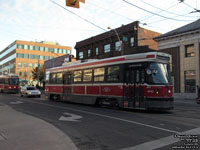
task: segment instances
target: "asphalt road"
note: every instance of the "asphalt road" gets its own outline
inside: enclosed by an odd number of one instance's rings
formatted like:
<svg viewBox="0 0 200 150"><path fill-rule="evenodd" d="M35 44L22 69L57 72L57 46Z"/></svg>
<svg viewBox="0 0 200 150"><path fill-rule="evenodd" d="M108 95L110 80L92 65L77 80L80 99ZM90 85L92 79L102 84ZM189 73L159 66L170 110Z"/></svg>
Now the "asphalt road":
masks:
<svg viewBox="0 0 200 150"><path fill-rule="evenodd" d="M81 150L114 150L118 149L123 150L135 150L157 149L161 150L178 149L200 149L199 140L200 142L200 106L194 102L180 101L175 102L175 109L168 112L155 112L132 110L119 110L108 108L100 108L92 106L67 103L65 102L61 102L47 101L42 98L22 98L18 95L10 94L0 94L0 104L8 105L17 111L39 118L53 125L69 136L75 145Z"/></svg>

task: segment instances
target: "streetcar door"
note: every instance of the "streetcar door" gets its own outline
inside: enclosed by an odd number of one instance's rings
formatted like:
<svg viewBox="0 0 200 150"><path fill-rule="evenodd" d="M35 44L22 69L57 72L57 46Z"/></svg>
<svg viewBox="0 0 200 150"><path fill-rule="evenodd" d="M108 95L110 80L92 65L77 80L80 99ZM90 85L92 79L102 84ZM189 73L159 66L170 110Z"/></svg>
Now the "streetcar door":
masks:
<svg viewBox="0 0 200 150"><path fill-rule="evenodd" d="M144 80L144 70L141 66L139 67L132 65L132 68L130 65L129 67L125 69L125 77L124 82L125 80L124 87L124 107L137 108L143 108L145 107L144 96L144 86L143 88Z"/></svg>
<svg viewBox="0 0 200 150"><path fill-rule="evenodd" d="M71 99L72 89L72 84L71 86L72 82L72 73L70 72L66 72L64 75L64 80L63 95L63 100L66 100L67 101Z"/></svg>

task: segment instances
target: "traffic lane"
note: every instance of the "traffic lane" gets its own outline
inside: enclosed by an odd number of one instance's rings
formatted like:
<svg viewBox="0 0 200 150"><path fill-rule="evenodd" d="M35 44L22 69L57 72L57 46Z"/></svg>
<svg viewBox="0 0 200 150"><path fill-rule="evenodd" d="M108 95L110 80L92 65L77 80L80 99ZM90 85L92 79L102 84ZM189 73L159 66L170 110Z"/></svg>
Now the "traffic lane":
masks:
<svg viewBox="0 0 200 150"><path fill-rule="evenodd" d="M117 147L118 149L120 145L124 145L125 147L130 146L132 146L128 144L133 143L128 140L134 141L134 144L136 144L157 138L160 138L164 136L167 136L168 134L161 133L160 130L157 134L155 131L153 135L149 129L147 129L148 127L153 128L150 126L146 126L148 124L138 124L135 126L130 126L127 124L132 123L134 124L139 122L131 122L130 120L126 120L119 118L118 118L111 116L106 116L101 114L96 117L85 117L84 115L84 120L80 120L82 121L81 127L79 124L72 125L71 130L74 131L81 131L81 135L85 135L90 134L86 137L91 137L90 139L94 138L92 137L97 137L96 141L101 141L101 139L112 139L111 141L107 140L103 140L103 142L101 145L107 141L107 145L110 145L111 142L111 147L119 138L123 137L124 140L129 142L123 142ZM44 120L47 116L48 120L49 120L49 116L55 116L58 112L57 108L55 111L49 110L49 113L47 108L42 108L34 107L34 110L40 110L37 114L39 118L40 116L38 115L43 114ZM87 143L86 146L90 145L94 145L94 140L88 140L88 141L84 138L81 138L75 137L76 142L77 141L86 140L87 142L80 142L82 146L83 144L81 143ZM107 109L94 109L97 110L102 110L107 111L106 114L108 114L108 112L112 112L112 114L117 112L117 116L122 115L122 113L118 111L117 110ZM76 113L80 113L80 108L78 111L76 110L67 109L65 105L65 110L72 111L73 114L74 110ZM63 122L60 127L63 125L65 130L67 124L68 125L72 124L70 123L65 123ZM140 135L140 139L139 137L135 138L135 135ZM81 113L85 113L88 114L88 112L85 112L81 111ZM107 117L102 120L100 118L102 117ZM145 130L145 128L140 126L141 125L147 127ZM66 132L70 133L67 127ZM94 108L86 106L88 110L88 108ZM73 133L71 136L77 135ZM51 118L50 120L55 120L55 119ZM46 112L47 114L48 115L44 116ZM59 106L58 105L59 108L64 109ZM28 108L29 111L32 108ZM52 112L54 113L52 114L48 114ZM89 115L91 115L91 111L90 113L89 111ZM126 114L128 113L126 112L122 112ZM130 136L134 134L134 137ZM96 145L98 145L98 142L96 142ZM102 130L102 127L106 127L104 128ZM94 112L92 115L95 115ZM47 107L51 107L53 106L49 106ZM136 118L135 116L134 114L134 118ZM128 114L130 115L129 111ZM85 106L82 107L85 108ZM55 103L58 104L60 103ZM127 116L129 115L124 115ZM87 129L89 128L90 130ZM114 130L109 130L112 129ZM96 132L99 131L98 133ZM107 138L104 137L106 136Z"/></svg>
<svg viewBox="0 0 200 150"><path fill-rule="evenodd" d="M182 113L177 113L176 111L164 112L154 112L135 110L127 110L129 111L111 109L107 108L104 109L90 106L86 105L72 104L64 102L56 102L48 101L44 101L42 102L58 106L63 107L67 106L67 108L73 108L76 110L82 110L94 112L99 113L103 115L105 115L109 114L114 117L124 118L125 119L130 120L134 119L134 121L150 125L155 125L158 127L163 127L171 130L175 130L179 132L180 132L191 129L192 127L196 127L200 126L200 124L199 120L195 121L197 120L187 122L187 120L185 119L191 119L192 116L189 116L189 118L186 118L184 117L188 114L187 113L185 109L186 114ZM34 99L34 101L36 100L40 100L38 99ZM28 99L26 100L30 100L32 99ZM133 115L134 113L134 117Z"/></svg>
<svg viewBox="0 0 200 150"><path fill-rule="evenodd" d="M92 112L96 112L98 114L93 114L91 115L95 115L100 114L105 116L103 116L104 118L108 114L112 116L112 117L116 117L134 121L135 124L141 124L144 126L151 126L159 128L163 128L175 131L180 132L191 129L193 127L199 126L200 124L200 123L196 125L197 124L188 124L186 121L186 126L184 126L183 120L177 119L176 117L172 117L175 119L171 119L170 117L165 117L168 116L174 116L173 113L148 112L144 111L124 111L112 109L96 108L91 106L74 104L75 105L72 104L60 102L45 101L45 103L46 103L62 107L67 108L73 110L72 108L74 108L74 112L75 111L79 110L80 113L82 110L84 114L85 113L89 113L88 110ZM30 98L29 98L25 100L33 100ZM24 98L23 98L19 100L24 100ZM34 103L36 99L33 99L34 101ZM85 112L83 111L87 111L88 112ZM133 115L134 113L134 117Z"/></svg>
<svg viewBox="0 0 200 150"><path fill-rule="evenodd" d="M190 121L193 116L194 118L195 116L196 115L190 116L188 116L189 118L184 117L189 113L185 110L183 110L187 113L178 113L175 111L172 112L174 113L163 113L157 112L155 113L143 111L120 111L120 110L96 108L90 106L73 104L65 103L61 103L49 101L45 101L45 103L46 103L70 109L74 108L77 112L77 110L82 111L88 111L99 113L103 115L105 115L109 114L114 117L117 117L129 120L135 119L133 120L140 123L156 126L157 127L163 127L174 131L174 130L179 132L183 131L188 130L193 127L197 127L200 126L200 124L199 120L192 119L193 120L192 122ZM19 100L33 100L33 102L34 102L39 99L23 98ZM190 120L189 121L188 123L186 119ZM198 113L197 116L199 116ZM134 112L134 117L133 115ZM186 126L181 126L184 125Z"/></svg>
<svg viewBox="0 0 200 150"><path fill-rule="evenodd" d="M102 118L98 116L83 116L84 120L78 123L72 122L58 122L58 117L54 118L56 113L57 114L59 110L57 108L54 112L55 107L51 108L45 108L41 105L35 105L35 103L31 103L23 103L19 105L14 105L16 109L18 109L23 112L33 115L50 122L55 125L62 129L66 133L70 136L77 146L81 149L103 149L107 148L112 149L117 149L127 147L147 141L164 136L166 136L170 133L162 133L158 131L153 134L151 132L148 128L144 128L141 126L136 126L125 123L127 122L123 122L116 120L110 120L110 118ZM38 111L33 114L33 110L40 110ZM53 116L54 119L49 119ZM141 135L137 138L136 135Z"/></svg>

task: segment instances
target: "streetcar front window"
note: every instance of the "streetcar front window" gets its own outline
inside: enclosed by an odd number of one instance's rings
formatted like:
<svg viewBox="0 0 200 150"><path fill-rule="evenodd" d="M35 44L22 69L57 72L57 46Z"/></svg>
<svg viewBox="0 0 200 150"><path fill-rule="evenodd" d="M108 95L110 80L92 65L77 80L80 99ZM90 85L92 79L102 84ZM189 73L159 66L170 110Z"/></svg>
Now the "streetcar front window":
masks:
<svg viewBox="0 0 200 150"><path fill-rule="evenodd" d="M147 69L146 70L147 78L147 82L150 84L162 84L167 85L171 84L171 79L169 65L160 63L150 63Z"/></svg>
<svg viewBox="0 0 200 150"><path fill-rule="evenodd" d="M18 85L19 83L19 79L17 78L9 78L9 84L12 85Z"/></svg>

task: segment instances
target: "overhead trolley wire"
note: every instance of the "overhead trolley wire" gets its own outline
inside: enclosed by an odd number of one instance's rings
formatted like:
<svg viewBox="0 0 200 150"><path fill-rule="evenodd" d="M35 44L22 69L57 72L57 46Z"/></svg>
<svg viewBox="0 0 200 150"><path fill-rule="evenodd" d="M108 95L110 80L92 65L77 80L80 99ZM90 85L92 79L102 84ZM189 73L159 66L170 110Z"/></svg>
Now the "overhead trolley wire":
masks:
<svg viewBox="0 0 200 150"><path fill-rule="evenodd" d="M168 17L155 13L143 8L129 2L125 0L121 0L124 1L126 3L135 7L142 10L152 14L163 18L177 21L182 21L186 22L187 21L192 21L190 20L182 20Z"/></svg>
<svg viewBox="0 0 200 150"><path fill-rule="evenodd" d="M146 2L142 0L139 0L142 2L146 4L147 5L151 6L151 7L161 10L157 13L166 12L170 14L177 15L175 16L189 17L193 17L191 16L185 16L188 14L190 13L184 14L178 14L173 12L167 11L169 9L174 7L179 4L181 3L179 3L173 4L173 5L165 9L162 9L153 5ZM195 17L197 16L192 16ZM153 16L153 15L152 14L152 16ZM151 16L150 15L150 17L151 17ZM149 17L148 16L148 18L149 18Z"/></svg>
<svg viewBox="0 0 200 150"><path fill-rule="evenodd" d="M89 23L94 26L104 31L107 31L105 29L88 20L78 15L72 11L69 10L61 5L57 3L52 0L50 0L52 3L64 9L74 15L80 18L86 22Z"/></svg>

